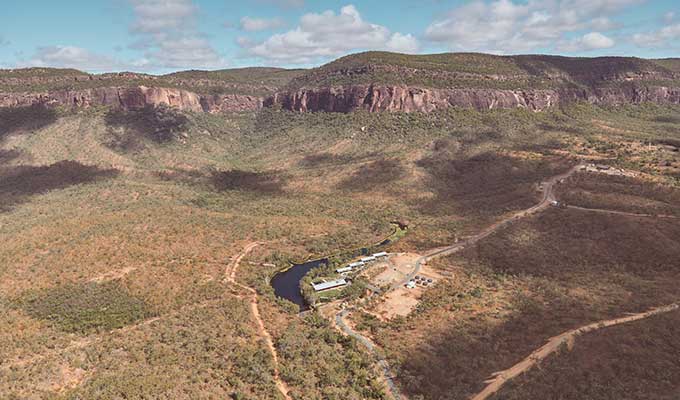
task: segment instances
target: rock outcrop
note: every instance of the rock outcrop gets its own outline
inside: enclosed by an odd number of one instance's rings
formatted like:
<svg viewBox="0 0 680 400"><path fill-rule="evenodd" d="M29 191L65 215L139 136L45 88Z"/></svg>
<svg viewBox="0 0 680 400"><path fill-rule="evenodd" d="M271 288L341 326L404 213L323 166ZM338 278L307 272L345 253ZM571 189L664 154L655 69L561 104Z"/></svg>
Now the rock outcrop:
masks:
<svg viewBox="0 0 680 400"><path fill-rule="evenodd" d="M216 95L202 96L193 92L181 89L171 88L137 86L135 87L105 87L89 89L65 90L60 90L41 92L20 92L0 93L0 107L28 106L35 104L44 104L50 106L82 107L99 106L105 106L126 110L142 108L147 105L157 106L163 104L185 111L200 112L237 112L258 110L262 105L262 99L254 96L242 95Z"/></svg>
<svg viewBox="0 0 680 400"><path fill-rule="evenodd" d="M495 89L434 89L404 86L366 85L356 85L340 87L302 89L292 92L281 92L265 100L264 106L279 106L290 111L309 112L321 111L346 113L357 110L365 110L371 112L430 112L451 107L469 108L478 110L491 109L523 108L535 111L541 111L556 105L578 101L586 101L594 104L611 105L636 104L648 102L663 104L680 104L680 87L649 86L634 84L607 87L582 89L509 90Z"/></svg>

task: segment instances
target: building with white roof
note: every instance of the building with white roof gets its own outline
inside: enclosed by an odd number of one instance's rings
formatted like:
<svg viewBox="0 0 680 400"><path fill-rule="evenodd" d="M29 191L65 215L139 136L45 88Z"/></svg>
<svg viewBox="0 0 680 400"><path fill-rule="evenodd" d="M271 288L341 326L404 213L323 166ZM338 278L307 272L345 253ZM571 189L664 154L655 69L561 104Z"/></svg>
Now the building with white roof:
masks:
<svg viewBox="0 0 680 400"><path fill-rule="evenodd" d="M323 282L315 284L313 283L312 285L315 291L318 292L345 286L349 283L343 278L344 279L339 279L327 282Z"/></svg>

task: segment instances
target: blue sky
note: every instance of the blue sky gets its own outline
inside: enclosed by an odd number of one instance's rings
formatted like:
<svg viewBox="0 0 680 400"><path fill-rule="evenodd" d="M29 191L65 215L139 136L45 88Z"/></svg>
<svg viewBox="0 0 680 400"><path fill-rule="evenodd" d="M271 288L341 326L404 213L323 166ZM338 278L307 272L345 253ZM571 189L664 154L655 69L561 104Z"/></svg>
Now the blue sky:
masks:
<svg viewBox="0 0 680 400"><path fill-rule="evenodd" d="M11 68L34 66L71 67L93 72L128 70L155 73L186 69L216 69L258 65L292 67L307 67L321 64L343 55L364 50L385 50L409 53L427 53L451 51L475 51L502 54L544 53L582 56L627 55L651 58L680 57L680 2L676 0L528 0L384 0L315 0L62 0L22 0L3 5L0 17L0 68Z"/></svg>

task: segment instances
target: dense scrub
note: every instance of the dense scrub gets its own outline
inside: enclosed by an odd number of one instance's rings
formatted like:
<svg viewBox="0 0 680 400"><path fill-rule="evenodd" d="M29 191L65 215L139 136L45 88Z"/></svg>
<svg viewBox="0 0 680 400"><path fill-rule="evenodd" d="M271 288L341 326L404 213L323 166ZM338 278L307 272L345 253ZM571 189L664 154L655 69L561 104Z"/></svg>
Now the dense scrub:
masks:
<svg viewBox="0 0 680 400"><path fill-rule="evenodd" d="M293 321L278 340L276 344L281 358L283 379L295 388L293 394L294 398L355 399L385 399L384 387L378 381L371 362L355 340L345 336L330 327L328 321L317 315L311 315L303 321Z"/></svg>
<svg viewBox="0 0 680 400"><path fill-rule="evenodd" d="M17 306L34 318L46 320L60 329L67 332L83 334L120 328L153 315L153 313L143 301L133 296L117 281L101 283L69 284L42 291L30 291L16 301Z"/></svg>
<svg viewBox="0 0 680 400"><path fill-rule="evenodd" d="M567 181L559 190L558 194L561 199L568 204L583 207L605 209L635 213L680 215L680 189L636 178L590 173L592 174L577 174Z"/></svg>
<svg viewBox="0 0 680 400"><path fill-rule="evenodd" d="M54 109L41 105L32 105L34 106L20 107L0 108L0 143L9 135L18 132L28 132L46 127L57 121L58 117L57 113Z"/></svg>
<svg viewBox="0 0 680 400"><path fill-rule="evenodd" d="M676 261L680 255L680 225L671 221L592 214L575 210L551 209L529 219L505 228L459 254L439 263L440 267L453 273L454 278L439 285L425 295L416 312L406 319L373 328L382 344L387 348L400 366L399 380L408 393L426 398L464 398L481 389L484 381L494 372L508 368L521 360L555 334L595 321L620 316L676 301L680 293L675 283L680 276Z"/></svg>
<svg viewBox="0 0 680 400"><path fill-rule="evenodd" d="M399 160L391 159L380 159L363 165L354 173L340 182L339 187L344 190L363 191L380 190L384 190L396 181L403 177L406 172Z"/></svg>
<svg viewBox="0 0 680 400"><path fill-rule="evenodd" d="M7 163L17 158L21 155L21 152L20 152L16 150L8 150L0 149L0 165Z"/></svg>
<svg viewBox="0 0 680 400"><path fill-rule="evenodd" d="M0 211L8 209L14 205L23 202L30 196L45 193L52 190L61 189L74 185L91 183L115 177L118 172L112 169L101 169L95 166L86 166L74 161L63 161L47 166L24 166L0 167Z"/></svg>
<svg viewBox="0 0 680 400"><path fill-rule="evenodd" d="M680 374L680 361L678 357L680 350L680 312L676 311L669 314L659 315L643 320L601 330L578 338L574 349L562 351L543 362L540 367L534 369L512 381L496 395L491 398L497 400L508 400L560 398L566 400L588 399L597 400L630 400L675 399L680 390L677 378Z"/></svg>
<svg viewBox="0 0 680 400"><path fill-rule="evenodd" d="M680 225L676 221L597 214L576 210L553 209L535 218L529 224L517 224L470 248L464 254L466 258L491 266L495 271L512 274L528 274L536 276L565 279L568 275L609 273L624 273L653 278L665 273L678 274L680 270L676 261L680 255Z"/></svg>
<svg viewBox="0 0 680 400"><path fill-rule="evenodd" d="M125 149L130 149L135 143L135 135L150 139L157 143L166 143L178 138L178 135L187 130L189 122L187 116L173 108L163 105L155 107L147 104L144 108L129 111L117 109L112 109L106 114L105 121L109 126L118 128L123 127L128 131L125 135L116 137L112 143L113 147Z"/></svg>
<svg viewBox="0 0 680 400"><path fill-rule="evenodd" d="M483 153L469 157L457 153L445 144L435 148L432 154L418 161L418 165L428 172L427 185L435 194L435 198L420 205L423 213L435 215L450 214L476 215L482 217L490 217L514 210L525 209L536 203L538 194L535 189L537 184L543 179L564 171L570 166L569 160L557 158L543 158L536 160L524 160L492 152Z"/></svg>
<svg viewBox="0 0 680 400"><path fill-rule="evenodd" d="M231 170L229 171L217 171L213 172L211 180L216 190L220 191L231 190L250 192L261 194L280 194L283 192L286 180L285 176L275 171L263 172L256 172L237 170Z"/></svg>

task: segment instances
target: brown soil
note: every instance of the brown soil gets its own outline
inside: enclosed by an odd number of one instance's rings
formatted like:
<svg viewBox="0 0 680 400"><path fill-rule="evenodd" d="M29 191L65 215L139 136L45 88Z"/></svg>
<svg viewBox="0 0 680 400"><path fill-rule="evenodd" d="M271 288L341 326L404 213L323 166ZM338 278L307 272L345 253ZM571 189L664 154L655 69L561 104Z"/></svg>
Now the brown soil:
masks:
<svg viewBox="0 0 680 400"><path fill-rule="evenodd" d="M257 324L258 333L264 341L273 358L274 370L274 374L273 378L278 389L282 396L287 400L292 400L289 394L290 390L286 383L280 377L278 354L270 334L266 328L258 307L258 295L255 289L239 283L236 278L239 265L243 258L249 254L254 248L260 245L257 241L247 245L242 252L232 262L227 268L225 272L225 277L227 281L249 292L250 296L250 306L253 317Z"/></svg>

